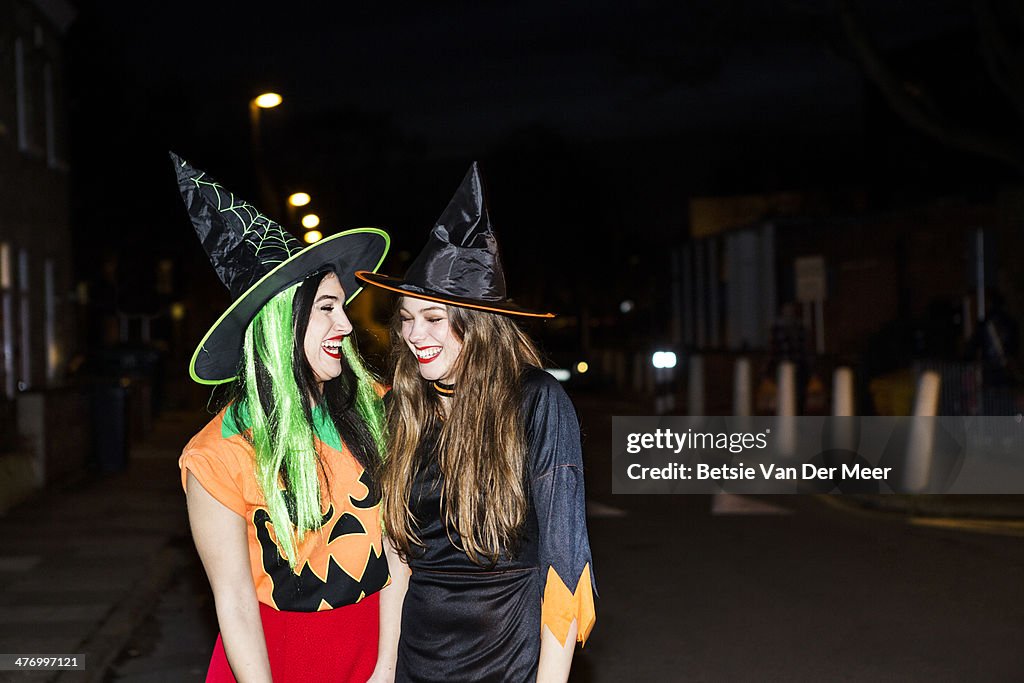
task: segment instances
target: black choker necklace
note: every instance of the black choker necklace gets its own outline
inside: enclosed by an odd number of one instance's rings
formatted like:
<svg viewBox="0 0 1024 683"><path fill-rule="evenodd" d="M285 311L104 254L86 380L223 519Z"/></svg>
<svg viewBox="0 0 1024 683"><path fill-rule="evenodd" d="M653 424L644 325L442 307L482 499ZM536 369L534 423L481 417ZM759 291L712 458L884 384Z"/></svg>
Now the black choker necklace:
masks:
<svg viewBox="0 0 1024 683"><path fill-rule="evenodd" d="M437 380L433 380L430 384L439 396L449 397L453 396L455 389L455 384L445 384Z"/></svg>

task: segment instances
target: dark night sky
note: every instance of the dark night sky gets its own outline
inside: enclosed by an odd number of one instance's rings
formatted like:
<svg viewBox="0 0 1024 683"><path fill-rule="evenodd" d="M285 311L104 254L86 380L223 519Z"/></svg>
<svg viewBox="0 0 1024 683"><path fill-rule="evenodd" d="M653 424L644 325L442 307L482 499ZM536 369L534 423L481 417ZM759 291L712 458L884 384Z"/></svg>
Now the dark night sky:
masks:
<svg viewBox="0 0 1024 683"><path fill-rule="evenodd" d="M855 118L860 78L857 68L834 50L840 38L829 10L830 2L730 1L621 3L606 1L565 5L531 0L513 3L396 3L384 10L341 3L253 11L251 4L209 3L197 12L176 3L156 3L140 15L137 3L106 1L82 10L81 24L110 38L106 57L120 61L133 80L151 90L176 81L201 115L224 114L232 96L267 87L283 91L296 115L354 108L389 120L402 132L422 142L434 152L473 152L523 125L540 124L574 137L620 137L655 136L707 129L790 129L808 125L798 108L813 101L814 128L827 128ZM877 0L864 5L880 40L894 46L944 31L968 18L963 1Z"/></svg>
<svg viewBox="0 0 1024 683"><path fill-rule="evenodd" d="M74 226L84 264L92 263L107 242L143 252L201 255L180 207L165 151L172 148L246 198L257 198L249 154L248 98L268 87L284 94L285 104L263 115L262 137L272 178L280 191L309 190L328 229L370 224L391 230L396 244L384 270L401 270L400 252L416 252L472 159L480 159L489 184L492 211L509 264L512 294L544 297L569 310L600 287L638 298L659 287L632 274L665 272L665 247L685 239L689 196L782 190L856 188L886 182L885 195L925 188L944 193L978 176L971 164L901 125L865 83L843 39L831 0L641 2L392 3L383 8L336 3L258 9L255 3L137 3L111 0L77 3L79 15L69 34ZM949 42L971 54L971 14L964 0L872 0L859 3L877 40L893 55L935 43L947 55ZM928 78L947 68L926 54L911 64ZM546 273L544 289L525 285L524 267ZM946 79L955 84L972 80L965 67Z"/></svg>

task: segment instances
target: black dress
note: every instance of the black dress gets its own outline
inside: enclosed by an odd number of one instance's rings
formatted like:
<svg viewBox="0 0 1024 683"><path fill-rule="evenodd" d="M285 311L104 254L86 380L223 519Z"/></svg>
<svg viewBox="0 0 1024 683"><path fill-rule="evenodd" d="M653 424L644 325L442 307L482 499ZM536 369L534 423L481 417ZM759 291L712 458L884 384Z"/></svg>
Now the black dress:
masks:
<svg viewBox="0 0 1024 683"><path fill-rule="evenodd" d="M396 680L414 682L522 682L535 680L539 653L544 599L543 624L564 641L568 622L576 618L581 641L588 634L594 620L590 549L586 526L579 424L574 408L561 386L546 372L532 367L523 377L524 424L529 455L529 494L531 502L517 552L510 558L504 555L494 568L476 566L452 541L460 542L456 531L444 529L440 505L442 479L436 456L437 433L424 435L420 453L421 468L413 483L410 508L420 523L416 530L425 547L408 558L412 573L404 601Z"/></svg>

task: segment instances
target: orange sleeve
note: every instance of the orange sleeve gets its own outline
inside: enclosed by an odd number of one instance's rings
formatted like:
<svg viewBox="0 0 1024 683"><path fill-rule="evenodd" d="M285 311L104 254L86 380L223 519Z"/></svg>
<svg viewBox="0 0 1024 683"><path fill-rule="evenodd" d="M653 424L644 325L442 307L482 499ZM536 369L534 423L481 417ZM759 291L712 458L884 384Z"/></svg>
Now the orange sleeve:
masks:
<svg viewBox="0 0 1024 683"><path fill-rule="evenodd" d="M244 472L228 449L213 451L207 448L186 448L179 459L183 490L186 486L188 471L192 473L208 493L225 506L243 517L247 514L243 483Z"/></svg>
<svg viewBox="0 0 1024 683"><path fill-rule="evenodd" d="M549 566L543 597L541 620L542 626L546 626L564 647L573 620L577 621L577 641L584 644L592 629L596 620L593 589L589 562L587 562L577 583L575 592L570 591L554 569Z"/></svg>

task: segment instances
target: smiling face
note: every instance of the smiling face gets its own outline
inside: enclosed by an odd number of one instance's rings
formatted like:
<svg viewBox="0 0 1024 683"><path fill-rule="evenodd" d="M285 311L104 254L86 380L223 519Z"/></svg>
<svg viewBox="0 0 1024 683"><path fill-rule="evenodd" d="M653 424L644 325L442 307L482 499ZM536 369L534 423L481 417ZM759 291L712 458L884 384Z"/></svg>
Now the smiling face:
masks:
<svg viewBox="0 0 1024 683"><path fill-rule="evenodd" d="M417 360L420 374L426 380L439 380L446 383L454 383L453 370L462 348L462 343L452 329L447 308L444 304L408 297L402 297L399 310L402 337Z"/></svg>
<svg viewBox="0 0 1024 683"><path fill-rule="evenodd" d="M328 273L321 281L315 294L304 339L304 349L306 358L318 384L331 380L339 376L342 371L342 362L341 343L344 337L351 333L353 328L344 310L345 293L337 277L332 273Z"/></svg>

